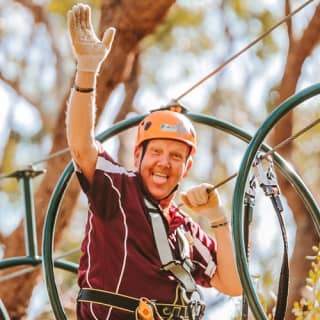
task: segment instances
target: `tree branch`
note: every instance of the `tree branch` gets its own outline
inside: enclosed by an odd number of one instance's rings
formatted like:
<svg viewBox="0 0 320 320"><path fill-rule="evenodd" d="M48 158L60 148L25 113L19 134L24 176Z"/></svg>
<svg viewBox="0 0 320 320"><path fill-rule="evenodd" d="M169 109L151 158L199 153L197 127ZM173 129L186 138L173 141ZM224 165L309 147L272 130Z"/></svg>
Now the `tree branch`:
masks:
<svg viewBox="0 0 320 320"><path fill-rule="evenodd" d="M286 19L287 31L289 42L289 49L293 44L294 40L293 36L292 23L292 18L291 18L287 20ZM290 0L285 0L285 14L286 16L290 14L291 12L291 7Z"/></svg>

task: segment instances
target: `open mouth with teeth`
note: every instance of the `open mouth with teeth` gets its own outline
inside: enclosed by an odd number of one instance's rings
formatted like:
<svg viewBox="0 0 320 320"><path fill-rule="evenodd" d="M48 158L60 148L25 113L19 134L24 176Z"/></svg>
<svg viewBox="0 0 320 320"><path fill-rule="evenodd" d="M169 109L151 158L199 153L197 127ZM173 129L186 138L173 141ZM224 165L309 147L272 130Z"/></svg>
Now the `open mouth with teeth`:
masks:
<svg viewBox="0 0 320 320"><path fill-rule="evenodd" d="M167 182L169 177L169 176L163 173L157 172L156 173L152 173L153 182L157 184L163 184Z"/></svg>

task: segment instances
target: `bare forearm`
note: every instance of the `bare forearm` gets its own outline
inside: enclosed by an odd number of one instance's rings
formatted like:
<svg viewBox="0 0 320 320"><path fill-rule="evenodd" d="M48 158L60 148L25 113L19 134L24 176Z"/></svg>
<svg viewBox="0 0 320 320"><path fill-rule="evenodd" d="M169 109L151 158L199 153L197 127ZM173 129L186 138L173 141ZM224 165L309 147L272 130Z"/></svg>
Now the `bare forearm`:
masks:
<svg viewBox="0 0 320 320"><path fill-rule="evenodd" d="M67 136L68 142L72 156L84 171L84 172L88 171L88 176L90 176L94 166L97 153L94 140L95 114L95 89L91 92L80 92L72 88L67 108L66 120ZM96 75L92 72L77 72L75 80L75 85L82 89L95 88L96 80Z"/></svg>
<svg viewBox="0 0 320 320"><path fill-rule="evenodd" d="M236 263L235 258L233 252L233 248L230 227L229 225L225 225L214 229L215 237L217 241L217 270L216 274L212 278L211 284L219 290L229 295L233 296L240 295L242 291L240 280L237 271Z"/></svg>

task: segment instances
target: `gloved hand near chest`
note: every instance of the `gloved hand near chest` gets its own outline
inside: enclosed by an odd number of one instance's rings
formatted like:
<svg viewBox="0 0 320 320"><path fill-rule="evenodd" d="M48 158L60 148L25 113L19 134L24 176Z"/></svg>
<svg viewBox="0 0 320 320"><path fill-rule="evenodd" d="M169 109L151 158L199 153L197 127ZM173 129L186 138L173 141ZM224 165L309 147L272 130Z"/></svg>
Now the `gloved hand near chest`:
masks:
<svg viewBox="0 0 320 320"><path fill-rule="evenodd" d="M183 203L192 210L209 219L211 223L219 223L228 220L224 212L219 194L215 188L213 191L213 185L206 183L201 184L191 188L185 192L180 192L180 197Z"/></svg>
<svg viewBox="0 0 320 320"><path fill-rule="evenodd" d="M74 6L68 13L68 24L74 55L77 61L77 71L95 72L99 72L100 66L107 56L111 48L115 33L115 28L111 27L106 30L101 41L97 37L91 21L91 10L89 6L81 3Z"/></svg>

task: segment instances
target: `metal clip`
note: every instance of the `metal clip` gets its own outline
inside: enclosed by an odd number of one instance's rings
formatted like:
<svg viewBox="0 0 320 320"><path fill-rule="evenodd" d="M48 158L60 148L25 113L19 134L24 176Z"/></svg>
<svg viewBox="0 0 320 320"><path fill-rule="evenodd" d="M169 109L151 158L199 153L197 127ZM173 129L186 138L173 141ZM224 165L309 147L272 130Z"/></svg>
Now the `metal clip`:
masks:
<svg viewBox="0 0 320 320"><path fill-rule="evenodd" d="M249 206L252 207L253 207L255 203L256 187L256 180L255 175L253 175L250 180L248 186L247 191L246 189L244 200L244 204Z"/></svg>
<svg viewBox="0 0 320 320"><path fill-rule="evenodd" d="M190 320L200 320L202 317L204 313L205 309L205 304L201 293L198 289L192 292L189 298L185 289L182 289L182 295L184 300L187 304L188 318Z"/></svg>
<svg viewBox="0 0 320 320"><path fill-rule="evenodd" d="M271 156L265 157L262 153L258 153L253 164L253 170L254 174L257 179L260 186L263 190L266 196L271 197L272 202L275 207L279 212L283 212L283 208L280 197L280 189L277 181L276 176L273 170L273 162Z"/></svg>

